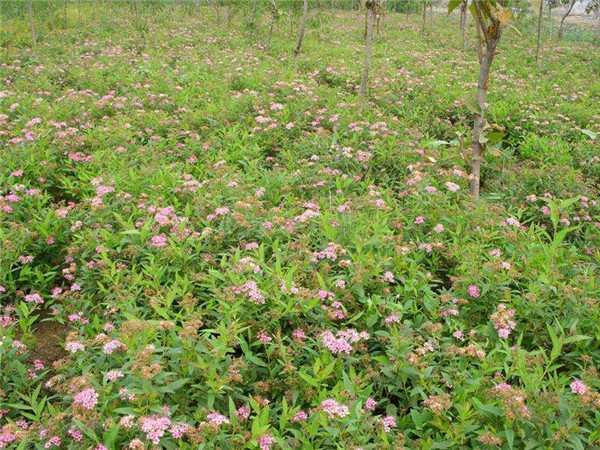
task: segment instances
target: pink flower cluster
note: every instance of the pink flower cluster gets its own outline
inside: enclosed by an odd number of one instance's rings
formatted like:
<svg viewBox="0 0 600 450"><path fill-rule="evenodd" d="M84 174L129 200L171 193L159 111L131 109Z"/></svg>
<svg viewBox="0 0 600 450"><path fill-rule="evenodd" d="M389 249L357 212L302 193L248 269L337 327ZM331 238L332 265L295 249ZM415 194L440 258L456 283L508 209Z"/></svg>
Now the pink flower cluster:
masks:
<svg viewBox="0 0 600 450"><path fill-rule="evenodd" d="M98 393L92 388L83 390L74 396L73 401L74 405L77 405L89 410L93 409L98 402Z"/></svg>
<svg viewBox="0 0 600 450"><path fill-rule="evenodd" d="M165 433L165 432L171 425L171 420L167 416L161 415L154 415L142 418L140 422L140 427L146 434L146 438L152 442L156 445L158 445L161 438Z"/></svg>
<svg viewBox="0 0 600 450"><path fill-rule="evenodd" d="M491 318L494 323L494 328L497 330L498 334L502 339L506 339L516 327L516 323L511 319L514 317L515 311L514 309L509 309L503 304L499 304L496 312L492 314Z"/></svg>
<svg viewBox="0 0 600 450"><path fill-rule="evenodd" d="M331 418L343 418L347 416L350 412L348 407L344 405L337 402L336 400L330 398L321 402L320 406L323 411Z"/></svg>
<svg viewBox="0 0 600 450"><path fill-rule="evenodd" d="M576 394L583 395L587 393L588 389L588 387L580 380L574 380L570 385L571 391Z"/></svg>
<svg viewBox="0 0 600 450"><path fill-rule="evenodd" d="M270 435L263 435L258 439L258 443L261 450L270 450L272 444L276 443L276 439L274 438Z"/></svg>
<svg viewBox="0 0 600 450"><path fill-rule="evenodd" d="M392 428L396 428L397 424L396 423L396 418L393 416L385 416L387 417L380 418L379 420L380 426L381 424L383 428L386 433L390 433L390 432Z"/></svg>
<svg viewBox="0 0 600 450"><path fill-rule="evenodd" d="M265 299L263 295L258 288L256 281L250 280L245 283L237 286L233 286L232 289L236 294L242 294L251 301L260 304L265 304Z"/></svg>
<svg viewBox="0 0 600 450"><path fill-rule="evenodd" d="M344 331L338 331L337 335L335 335L330 331L325 332L321 337L323 346L330 350L332 354L344 353L349 355L353 348L351 344L364 340L369 339L370 335L366 332L359 333L353 329L349 329Z"/></svg>

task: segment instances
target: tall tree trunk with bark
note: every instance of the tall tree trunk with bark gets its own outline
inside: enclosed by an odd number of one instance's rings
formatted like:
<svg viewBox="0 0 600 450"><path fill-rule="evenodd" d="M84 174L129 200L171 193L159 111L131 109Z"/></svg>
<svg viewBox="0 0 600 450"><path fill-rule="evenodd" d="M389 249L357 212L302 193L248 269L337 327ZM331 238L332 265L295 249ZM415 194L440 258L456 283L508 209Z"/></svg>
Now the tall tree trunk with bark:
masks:
<svg viewBox="0 0 600 450"><path fill-rule="evenodd" d="M32 40L34 47L37 43L37 36L35 28L34 17L34 13L32 4L32 0L27 0L27 7L29 23Z"/></svg>
<svg viewBox="0 0 600 450"><path fill-rule="evenodd" d="M493 61L496 54L496 49L501 37L502 32L502 28L501 24L497 18L492 19L492 24L486 31L484 18L481 5L474 3L477 15L477 23L480 39L483 39L484 43L481 50L479 62L479 74L476 100L478 107L478 111L475 117L473 128L473 136L471 146L472 154L469 162L470 170L470 191L472 196L477 199L479 197L481 174L481 164L484 152L483 139L483 133L485 125L485 111L487 107L487 95L489 83L490 72Z"/></svg>
<svg viewBox="0 0 600 450"><path fill-rule="evenodd" d="M372 42L373 34L377 13L377 8L375 2L378 0L367 0L367 13L369 17L365 40L365 58L359 91L363 95L366 91L367 83L370 66L372 47Z"/></svg>
<svg viewBox="0 0 600 450"><path fill-rule="evenodd" d="M466 33L466 21L467 1L463 0L461 4L460 11L460 19L461 39L463 51L466 51L467 46Z"/></svg>
<svg viewBox="0 0 600 450"><path fill-rule="evenodd" d="M541 40L541 26L543 14L543 0L539 0L538 12L537 31L536 55L536 64L539 69L539 56Z"/></svg>
<svg viewBox="0 0 600 450"><path fill-rule="evenodd" d="M306 30L308 10L308 0L303 0L303 6L301 23L300 30L295 50L294 51L294 68L297 72L298 68L298 58L303 42L304 37Z"/></svg>

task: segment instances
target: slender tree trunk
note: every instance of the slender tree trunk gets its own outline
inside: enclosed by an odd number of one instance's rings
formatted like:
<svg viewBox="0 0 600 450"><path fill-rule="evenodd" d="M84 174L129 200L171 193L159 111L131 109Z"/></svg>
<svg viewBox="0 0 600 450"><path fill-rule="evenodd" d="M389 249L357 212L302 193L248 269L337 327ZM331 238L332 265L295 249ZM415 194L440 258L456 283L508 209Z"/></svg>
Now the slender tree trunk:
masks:
<svg viewBox="0 0 600 450"><path fill-rule="evenodd" d="M268 52L270 51L271 40L273 32L275 21L275 17L273 14L270 24L267 39L265 45L265 51Z"/></svg>
<svg viewBox="0 0 600 450"><path fill-rule="evenodd" d="M549 26L549 37L552 38L553 32L553 26L552 11L552 7L550 3L549 4L548 14Z"/></svg>
<svg viewBox="0 0 600 450"><path fill-rule="evenodd" d="M538 12L537 31L536 55L536 64L539 69L539 56L541 40L541 26L543 14L543 0L539 0Z"/></svg>
<svg viewBox="0 0 600 450"><path fill-rule="evenodd" d="M480 112L476 115L473 128L472 153L470 164L470 192L474 198L479 198L481 171L481 163L483 155L483 146L481 142L485 121L485 116L486 102L489 83L490 70L495 54L496 48L500 38L495 38L491 37L485 46L485 51L481 60L480 66L477 95L477 102Z"/></svg>
<svg viewBox="0 0 600 450"><path fill-rule="evenodd" d="M296 46L294 53L294 68L297 72L298 68L298 58L303 42L304 37L306 30L308 10L308 0L303 0L303 6L301 23L300 30Z"/></svg>
<svg viewBox="0 0 600 450"><path fill-rule="evenodd" d="M466 33L466 17L467 3L468 2L464 1L461 3L460 14L460 19L461 39L463 51L466 51L467 46Z"/></svg>
<svg viewBox="0 0 600 450"><path fill-rule="evenodd" d="M564 26L564 22L567 17L571 12L573 8L576 1L577 0L571 0L571 1L566 12L565 13L562 17L560 22L558 34L558 38L559 42L561 40L563 36Z"/></svg>
<svg viewBox="0 0 600 450"><path fill-rule="evenodd" d="M425 37L426 33L426 20L427 6L425 1L423 0L422 19L422 28L421 33L422 31L422 37Z"/></svg>
<svg viewBox="0 0 600 450"><path fill-rule="evenodd" d="M257 4L257 0L253 0L252 10L251 23L250 38L253 38L255 29L256 27L256 22Z"/></svg>
<svg viewBox="0 0 600 450"><path fill-rule="evenodd" d="M481 64L484 55L483 48L484 35L478 20L475 21L475 22L477 34L477 45L476 47L478 59L479 63Z"/></svg>
<svg viewBox="0 0 600 450"><path fill-rule="evenodd" d="M434 30L433 29L433 5L431 2L429 5L430 24L430 29Z"/></svg>
<svg viewBox="0 0 600 450"><path fill-rule="evenodd" d="M53 31L55 27L54 14L54 9L53 5L52 0L48 0L49 22L50 30Z"/></svg>
<svg viewBox="0 0 600 450"><path fill-rule="evenodd" d="M37 35L35 29L34 17L34 13L32 4L32 0L27 0L27 7L29 23L32 40L34 47L37 43Z"/></svg>
<svg viewBox="0 0 600 450"><path fill-rule="evenodd" d="M362 95L366 92L367 82L370 66L372 48L372 44L373 32L377 13L375 6L370 6L367 11L370 16L367 29L365 45L365 58L364 65L361 78L361 82L359 91Z"/></svg>

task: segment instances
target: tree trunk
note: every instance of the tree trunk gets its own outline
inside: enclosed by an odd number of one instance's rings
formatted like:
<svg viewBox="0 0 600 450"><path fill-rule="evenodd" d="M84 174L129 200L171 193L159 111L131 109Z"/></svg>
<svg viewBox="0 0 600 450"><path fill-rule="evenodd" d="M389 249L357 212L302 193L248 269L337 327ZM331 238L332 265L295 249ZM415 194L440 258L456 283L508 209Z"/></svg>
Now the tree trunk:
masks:
<svg viewBox="0 0 600 450"><path fill-rule="evenodd" d="M433 3L430 3L429 6L430 24L430 29L433 30Z"/></svg>
<svg viewBox="0 0 600 450"><path fill-rule="evenodd" d="M365 45L365 58L364 65L362 73L361 82L359 91L362 95L366 92L367 82L369 72L371 56L372 46L372 39L376 16L376 8L373 6L367 10L370 16L367 29Z"/></svg>
<svg viewBox="0 0 600 450"><path fill-rule="evenodd" d="M49 22L50 30L53 31L55 27L54 14L54 10L52 2L52 0L49 0L48 2L48 6Z"/></svg>
<svg viewBox="0 0 600 450"><path fill-rule="evenodd" d="M265 51L268 52L270 51L271 40L273 32L275 21L275 17L273 14L273 16L270 23L269 30L267 38L265 45Z"/></svg>
<svg viewBox="0 0 600 450"><path fill-rule="evenodd" d="M250 36L251 40L253 38L256 25L257 2L257 0L254 0L253 3L252 9L251 24Z"/></svg>
<svg viewBox="0 0 600 450"><path fill-rule="evenodd" d="M549 4L548 14L549 26L550 24L549 31L549 37L552 38L553 30L552 10L552 7L550 3Z"/></svg>
<svg viewBox="0 0 600 450"><path fill-rule="evenodd" d="M467 44L466 37L466 17L467 3L468 2L464 1L461 3L460 16L460 23L461 35L462 45L463 51L466 51Z"/></svg>
<svg viewBox="0 0 600 450"><path fill-rule="evenodd" d="M307 22L308 8L308 0L303 0L303 6L301 24L300 31L294 53L294 67L297 72L298 66L298 57L301 50L306 29Z"/></svg>
<svg viewBox="0 0 600 450"><path fill-rule="evenodd" d="M426 20L427 6L425 1L423 0L422 19L422 28L421 33L422 31L422 37L425 37L426 33Z"/></svg>
<svg viewBox="0 0 600 450"><path fill-rule="evenodd" d="M496 48L500 38L490 37L485 47L485 51L480 62L480 67L477 94L477 102L479 111L475 118L473 129L472 152L471 161L469 162L470 168L470 192L475 199L479 197L480 184L481 162L483 154L483 146L480 141L482 137L485 121L485 114L487 94L489 82L490 70L495 54Z"/></svg>
<svg viewBox="0 0 600 450"><path fill-rule="evenodd" d="M32 40L34 47L37 43L37 37L35 29L34 16L33 8L32 4L32 0L27 0L27 7L29 23Z"/></svg>
<svg viewBox="0 0 600 450"><path fill-rule="evenodd" d="M537 34L536 55L536 64L539 69L539 56L541 40L541 26L543 14L543 0L539 0L538 14L537 29Z"/></svg>
<svg viewBox="0 0 600 450"><path fill-rule="evenodd" d="M560 22L558 34L558 38L559 42L561 40L563 36L564 26L564 22L567 17L571 12L573 8L576 1L577 0L571 0L571 1L566 12L562 17Z"/></svg>

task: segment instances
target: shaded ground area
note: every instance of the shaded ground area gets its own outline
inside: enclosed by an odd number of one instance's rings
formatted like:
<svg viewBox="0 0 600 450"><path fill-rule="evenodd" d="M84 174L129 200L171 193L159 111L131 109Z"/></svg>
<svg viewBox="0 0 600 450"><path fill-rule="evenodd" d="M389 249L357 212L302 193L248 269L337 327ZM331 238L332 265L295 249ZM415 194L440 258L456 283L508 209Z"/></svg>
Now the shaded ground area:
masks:
<svg viewBox="0 0 600 450"><path fill-rule="evenodd" d="M39 359L48 367L54 362L66 356L66 352L60 344L63 338L64 332L66 327L60 323L49 319L44 313L38 322L34 331L35 343L31 352L32 360Z"/></svg>

